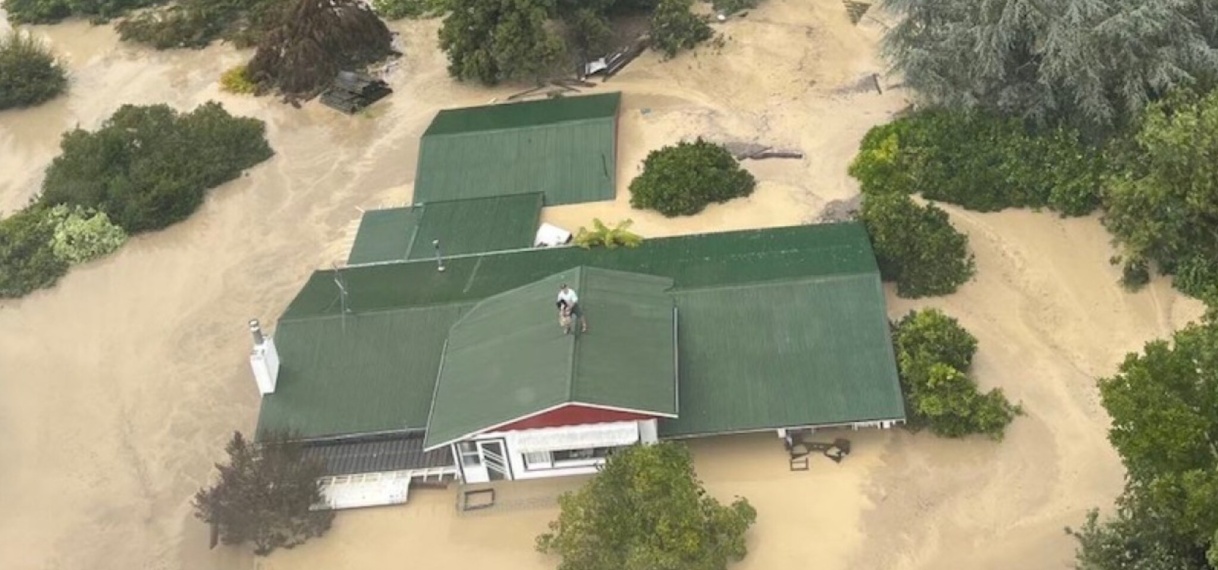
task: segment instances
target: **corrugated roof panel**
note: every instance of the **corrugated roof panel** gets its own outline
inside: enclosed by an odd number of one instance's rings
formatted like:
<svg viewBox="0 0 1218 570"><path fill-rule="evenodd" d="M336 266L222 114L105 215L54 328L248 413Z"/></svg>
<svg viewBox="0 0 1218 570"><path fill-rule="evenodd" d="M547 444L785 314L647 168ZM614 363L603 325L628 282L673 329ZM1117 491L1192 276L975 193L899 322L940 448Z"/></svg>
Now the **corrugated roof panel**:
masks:
<svg viewBox="0 0 1218 570"><path fill-rule="evenodd" d="M347 263L350 265L407 259L414 237L414 233L419 221L418 210L407 207L364 211Z"/></svg>
<svg viewBox="0 0 1218 570"><path fill-rule="evenodd" d="M451 328L439 374L439 384L427 431L426 446L437 445L568 402L576 402L658 413L675 412L675 350L672 339L672 304L669 279L590 268L575 268L481 301ZM555 305L559 285L566 283L579 293L581 306L595 306L602 316L594 332L584 335L564 334L558 323Z"/></svg>
<svg viewBox="0 0 1218 570"><path fill-rule="evenodd" d="M484 131L510 129L564 122L613 117L617 114L621 98L621 92L599 94L460 108L440 111L426 130L424 136L440 135Z"/></svg>
<svg viewBox="0 0 1218 570"><path fill-rule="evenodd" d="M423 433L416 432L379 438L307 444L304 450L306 457L316 457L322 460L325 466L325 475L345 475L365 473L386 472L455 466L450 448L446 447L429 452L423 451Z"/></svg>
<svg viewBox="0 0 1218 570"><path fill-rule="evenodd" d="M259 435L270 429L293 431L306 438L425 428L441 352L449 328L469 305L457 304L298 320L280 320L273 337L280 356L281 365L275 393L263 396L258 425ZM334 303L338 302L337 287L331 282Z"/></svg>
<svg viewBox="0 0 1218 570"><path fill-rule="evenodd" d="M680 335L680 418L660 420L660 434L667 437L747 431L782 427L905 418L880 279L875 273L687 291L677 294Z"/></svg>
<svg viewBox="0 0 1218 570"><path fill-rule="evenodd" d="M444 256L470 254L532 247L539 227L543 196L540 192L476 199L433 202L421 206L423 212L416 231L415 246L411 249L410 259L435 259L433 240L439 239Z"/></svg>
<svg viewBox="0 0 1218 570"><path fill-rule="evenodd" d="M571 108L571 102L592 97L580 97L478 108L443 111L421 140L414 198L416 203L537 192L544 193L546 206L596 201L613 200L616 192L616 112L619 99L616 94L601 97L585 111L583 103Z"/></svg>
<svg viewBox="0 0 1218 570"><path fill-rule="evenodd" d="M350 293L349 304L356 312L441 303L475 301L528 284L570 267L587 266L673 278L677 289L704 287L843 274L870 273L878 271L866 233L858 223L812 225L650 239L637 248L597 249L586 250L576 247L544 248L445 259L446 272L437 272L434 262L422 261L350 268L343 271ZM333 271L316 271L282 316L287 319L339 313L334 300Z"/></svg>

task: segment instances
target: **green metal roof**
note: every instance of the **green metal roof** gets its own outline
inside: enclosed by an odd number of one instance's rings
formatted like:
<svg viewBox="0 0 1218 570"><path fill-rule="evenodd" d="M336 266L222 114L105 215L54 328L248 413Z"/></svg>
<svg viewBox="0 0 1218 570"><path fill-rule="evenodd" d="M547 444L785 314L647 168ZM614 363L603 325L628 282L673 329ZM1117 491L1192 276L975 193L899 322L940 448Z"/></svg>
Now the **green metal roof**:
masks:
<svg viewBox="0 0 1218 570"><path fill-rule="evenodd" d="M673 301L667 291L672 285L671 279L592 268L576 268L486 299L475 306L451 329L445 349L424 445L432 448L565 403L580 403L669 415L676 414L676 358ZM579 293L581 307L594 307L594 324L587 335L564 334L558 325L554 305L558 287L565 282Z"/></svg>
<svg viewBox="0 0 1218 570"><path fill-rule="evenodd" d="M431 402L445 337L460 312L483 300L581 266L652 275L673 280L670 292L678 308L679 419L662 424L661 431L669 436L904 417L878 273L866 233L856 222L650 239L636 249L543 248L447 258L443 273L429 260L349 267L343 273L348 295L347 329L336 328L341 305L332 270L316 272L289 306L275 335L284 362L277 392L264 398L262 423L292 423L297 416L306 433L354 433L387 426L419 426L422 416L417 401ZM627 313L600 305L586 285L580 293L592 331L579 342L595 342L602 329ZM552 331L558 327L551 293L538 310ZM407 321L377 328L354 326L368 315ZM614 358L600 365L629 371L633 358ZM343 386L364 387L335 395L340 370ZM379 348L353 346L363 334ZM408 402L411 411L392 412L393 402ZM316 329L294 321L331 323Z"/></svg>
<svg viewBox="0 0 1218 570"><path fill-rule="evenodd" d="M371 210L364 213L348 261L349 265L432 258L436 255L432 241L439 238L444 255L477 253L531 247L539 226L543 194L531 193L473 199L430 202L413 207Z"/></svg>
<svg viewBox="0 0 1218 570"><path fill-rule="evenodd" d="M679 317L680 417L660 421L661 436L676 437L790 427L905 418L880 278L875 274L856 274L686 291L676 294Z"/></svg>
<svg viewBox="0 0 1218 570"><path fill-rule="evenodd" d="M617 111L620 104L620 93L606 94L447 110L440 112L422 137L414 193L415 203L536 192L543 192L547 206L595 201L612 200L615 196Z"/></svg>
<svg viewBox="0 0 1218 570"><path fill-rule="evenodd" d="M280 356L281 364L275 392L263 397L257 432L263 436L269 429L292 430L307 438L425 429L442 350L448 330L472 304L450 304L387 311L303 319L280 319L273 337Z"/></svg>
<svg viewBox="0 0 1218 570"><path fill-rule="evenodd" d="M863 226L851 222L693 235L647 240L639 247L614 249L546 248L447 258L444 272L437 272L434 263L414 262L348 268L343 271L349 293L348 306L357 312L440 303L476 301L544 278L569 267L588 266L673 278L677 289L752 283L783 279L877 272L876 264ZM333 270L316 271L286 310L285 318L339 313Z"/></svg>

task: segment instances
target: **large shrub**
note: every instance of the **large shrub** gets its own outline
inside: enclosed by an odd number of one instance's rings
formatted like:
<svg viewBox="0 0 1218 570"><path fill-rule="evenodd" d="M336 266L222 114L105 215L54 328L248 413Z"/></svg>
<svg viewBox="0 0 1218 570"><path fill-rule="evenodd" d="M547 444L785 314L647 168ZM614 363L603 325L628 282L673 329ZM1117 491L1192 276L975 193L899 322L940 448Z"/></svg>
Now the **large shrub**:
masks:
<svg viewBox="0 0 1218 570"><path fill-rule="evenodd" d="M1201 297L1207 290L1218 287L1218 189L1218 102L1218 92L1199 98L1182 95L1148 108L1133 141L1133 148L1123 154L1109 181L1106 202L1105 224L1122 246L1126 263L1135 268L1152 262L1163 272L1176 275L1176 284L1184 292Z"/></svg>
<svg viewBox="0 0 1218 570"><path fill-rule="evenodd" d="M691 49L701 42L711 38L714 34L705 18L690 12L694 0L660 0L652 16L651 25L651 40L653 48L663 53L665 57L672 58L683 49Z"/></svg>
<svg viewBox="0 0 1218 570"><path fill-rule="evenodd" d="M645 158L643 173L630 183L631 207L655 210L668 217L700 213L709 203L723 203L735 198L747 196L753 192L756 182L752 174L742 168L730 152L720 145L704 141L700 138L693 142L685 141L653 151Z"/></svg>
<svg viewBox="0 0 1218 570"><path fill-rule="evenodd" d="M169 5L145 11L119 22L116 26L122 40L146 44L158 49L181 48L203 48L219 38L233 43L238 47L249 47L257 44L286 4L286 0L183 0Z"/></svg>
<svg viewBox="0 0 1218 570"><path fill-rule="evenodd" d="M35 207L18 212L0 221L0 298L14 298L23 296L35 290L51 286L68 271L68 262L56 255L52 247L56 226L55 221L48 216L45 208Z"/></svg>
<svg viewBox="0 0 1218 570"><path fill-rule="evenodd" d="M913 428L927 427L934 433L947 437L960 437L971 434L984 434L995 439L1001 439L1005 429L1022 409L1009 403L999 388L984 394L979 392L975 382L966 375L977 346L976 338L962 328L956 320L935 309L926 309L909 314L895 325L893 339L901 381Z"/></svg>
<svg viewBox="0 0 1218 570"><path fill-rule="evenodd" d="M14 23L54 23L70 16L79 16L91 18L98 21L105 20L121 15L131 10L165 2L162 0L3 0L2 6L7 12L10 21Z"/></svg>
<svg viewBox="0 0 1218 570"><path fill-rule="evenodd" d="M540 81L564 64L566 47L562 39L548 24L552 3L546 0L506 0L491 2L479 0L452 0L451 10L445 18L439 33L440 46L447 54L449 62L448 69L450 75L462 80L475 80L490 86L505 81Z"/></svg>
<svg viewBox="0 0 1218 570"><path fill-rule="evenodd" d="M37 105L53 98L63 92L67 85L67 76L62 66L46 46L28 34L16 32L0 36L0 110L17 107Z"/></svg>
<svg viewBox="0 0 1218 570"><path fill-rule="evenodd" d="M393 54L391 34L383 21L362 0L288 0L287 6L263 35L256 52L247 67L246 76L262 89L278 91L292 99L313 97L332 83L340 70L356 68L384 59Z"/></svg>
<svg viewBox="0 0 1218 570"><path fill-rule="evenodd" d="M743 560L747 553L745 533L756 522L757 512L746 499L737 497L730 505L724 505L708 493L697 478L691 456L683 445L672 441L621 449L610 456L602 470L579 490L563 494L559 500L561 510L558 519L550 523L548 532L538 537L537 546L540 551L561 556L558 570L619 570L652 569L683 570L724 570L730 562Z"/></svg>
<svg viewBox="0 0 1218 570"><path fill-rule="evenodd" d="M1065 215L1083 215L1091 212L1099 205L1105 164L1101 152L1083 143L1077 133L1064 127L1037 133L1028 130L1021 121L976 113L931 111L916 114L871 129L861 143L860 152L849 167L849 173L859 180L864 193L885 192L921 193L925 198L956 204L971 210L992 211L1012 207L1048 207Z"/></svg>
<svg viewBox="0 0 1218 570"><path fill-rule="evenodd" d="M200 205L206 190L236 177L244 170L270 157L272 152L264 137L264 125L260 120L230 116L217 102L203 105L189 113L179 113L165 105L120 107L95 133L77 129L65 134L61 143L62 152L48 168L39 200L42 204L78 206L106 213L110 219L129 233L159 229L186 218Z"/></svg>
<svg viewBox="0 0 1218 570"><path fill-rule="evenodd" d="M325 466L319 459L306 457L300 444L291 440L286 434L277 434L258 445L248 441L238 431L227 445L228 464L217 464L219 477L216 483L197 492L194 499L195 517L218 529L220 540L226 544L253 543L255 554L266 555L278 548L290 548L328 532L334 517L334 511L326 509L312 510L323 500L318 479L324 474Z"/></svg>
<svg viewBox="0 0 1218 570"><path fill-rule="evenodd" d="M973 257L968 248L968 238L951 225L946 213L932 204L925 206L918 205L907 195L899 193L864 194L859 216L867 230L884 280L896 282L898 295L911 298L949 294L971 278L975 270Z"/></svg>

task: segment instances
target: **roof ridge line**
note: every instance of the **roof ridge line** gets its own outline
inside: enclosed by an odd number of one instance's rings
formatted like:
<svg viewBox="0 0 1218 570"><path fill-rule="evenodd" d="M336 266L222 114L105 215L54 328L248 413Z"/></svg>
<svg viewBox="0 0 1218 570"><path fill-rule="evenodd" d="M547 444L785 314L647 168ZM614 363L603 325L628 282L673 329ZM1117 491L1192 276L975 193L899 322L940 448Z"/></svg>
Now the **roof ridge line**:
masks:
<svg viewBox="0 0 1218 570"><path fill-rule="evenodd" d="M567 380L567 394L566 401L569 403L574 400L574 393L575 379L577 374L579 345L577 323L571 321L570 360L570 370ZM573 270L575 274L574 277L575 287L579 288L583 288L585 266L581 265L577 265ZM579 326L583 325L582 308L581 313ZM577 298L576 304L580 303Z"/></svg>
<svg viewBox="0 0 1218 570"><path fill-rule="evenodd" d="M733 289L740 289L752 287L818 281L826 281L878 274L878 272L854 272L825 275L811 275L770 279L729 284L709 285L688 288L675 286L667 292L674 294Z"/></svg>
<svg viewBox="0 0 1218 570"><path fill-rule="evenodd" d="M302 316L281 316L275 323L311 320L316 320L346 317L357 317L363 315L373 315L396 312L402 312L420 309L430 309L444 307L464 305L474 305L481 301L467 300L437 303L389 307L362 311L352 311L346 314L337 313L314 314Z"/></svg>

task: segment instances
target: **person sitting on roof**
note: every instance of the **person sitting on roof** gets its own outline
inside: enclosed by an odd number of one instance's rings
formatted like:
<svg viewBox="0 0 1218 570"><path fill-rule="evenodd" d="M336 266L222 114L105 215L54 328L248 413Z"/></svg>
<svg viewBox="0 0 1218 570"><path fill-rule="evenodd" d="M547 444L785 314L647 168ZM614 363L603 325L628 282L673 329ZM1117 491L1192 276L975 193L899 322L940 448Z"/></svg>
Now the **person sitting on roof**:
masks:
<svg viewBox="0 0 1218 570"><path fill-rule="evenodd" d="M560 318L567 315L579 321L581 332L586 333L587 329L586 321L578 302L578 296L574 290L564 283L560 285L556 304L560 312ZM566 333L570 334L570 327L565 327Z"/></svg>

